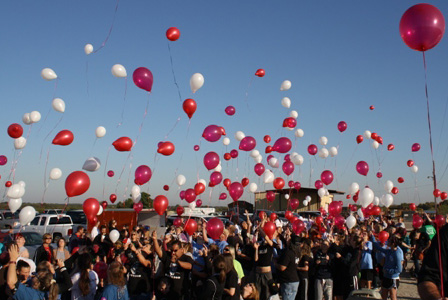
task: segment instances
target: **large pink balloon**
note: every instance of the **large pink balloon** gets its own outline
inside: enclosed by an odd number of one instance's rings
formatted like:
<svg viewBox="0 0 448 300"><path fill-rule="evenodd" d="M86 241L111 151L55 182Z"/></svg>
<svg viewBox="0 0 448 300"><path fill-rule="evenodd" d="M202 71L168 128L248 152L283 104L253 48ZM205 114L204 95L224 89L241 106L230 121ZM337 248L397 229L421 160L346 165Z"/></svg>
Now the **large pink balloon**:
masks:
<svg viewBox="0 0 448 300"><path fill-rule="evenodd" d="M152 72L148 69L144 67L139 67L134 71L133 76L133 80L135 85L140 88L149 92L151 92L153 83L153 76Z"/></svg>
<svg viewBox="0 0 448 300"><path fill-rule="evenodd" d="M369 166L367 162L363 161L359 161L356 166L356 169L358 173L362 175L367 176L369 170Z"/></svg>
<svg viewBox="0 0 448 300"><path fill-rule="evenodd" d="M254 170L257 175L260 176L265 172L265 168L263 164L262 163L258 163L254 166Z"/></svg>
<svg viewBox="0 0 448 300"><path fill-rule="evenodd" d="M419 51L426 51L437 45L443 37L445 29L445 21L443 16L439 9L432 5L428 4L418 4L409 8L403 15L400 21L399 28L400 34L406 45L412 49Z"/></svg>
<svg viewBox="0 0 448 300"><path fill-rule="evenodd" d="M331 171L327 170L326 170L321 173L321 181L326 185L328 185L332 183L334 178L333 177L333 173Z"/></svg>
<svg viewBox="0 0 448 300"><path fill-rule="evenodd" d="M213 239L217 240L223 232L224 228L224 225L221 219L217 218L213 218L209 220L206 225L207 234Z"/></svg>
<svg viewBox="0 0 448 300"><path fill-rule="evenodd" d="M150 168L146 165L140 165L135 171L135 183L138 185L142 185L146 183L150 180L152 176L152 172Z"/></svg>
<svg viewBox="0 0 448 300"><path fill-rule="evenodd" d="M241 140L239 145L239 149L245 151L249 151L253 150L256 146L256 141L253 137L249 136L246 136Z"/></svg>
<svg viewBox="0 0 448 300"><path fill-rule="evenodd" d="M218 141L221 137L222 136L222 132L221 127L220 127L216 125L208 125L204 130L202 136L205 139L210 142L214 142Z"/></svg>
<svg viewBox="0 0 448 300"><path fill-rule="evenodd" d="M210 184L213 186L220 184L222 182L223 178L222 174L219 172L214 171L210 176Z"/></svg>
<svg viewBox="0 0 448 300"><path fill-rule="evenodd" d="M322 188L323 186L323 182L320 180L316 180L315 183L315 188L318 189Z"/></svg>
<svg viewBox="0 0 448 300"><path fill-rule="evenodd" d="M347 128L347 123L344 121L340 121L338 124L338 129L341 133L345 131Z"/></svg>
<svg viewBox="0 0 448 300"><path fill-rule="evenodd" d="M308 153L311 155L315 155L318 151L318 149L316 145L312 144L308 146Z"/></svg>
<svg viewBox="0 0 448 300"><path fill-rule="evenodd" d="M240 182L233 182L229 187L229 193L233 200L234 201L238 201L239 199L242 195L244 191L244 188Z"/></svg>
<svg viewBox="0 0 448 300"><path fill-rule="evenodd" d="M281 153L286 153L291 150L292 146L292 144L290 139L285 137L280 137L282 138L277 139L275 143L274 142L273 151L275 151Z"/></svg>
<svg viewBox="0 0 448 300"><path fill-rule="evenodd" d="M220 161L219 156L218 154L212 151L205 154L203 161L205 166L208 170L210 170L216 168L219 164Z"/></svg>
<svg viewBox="0 0 448 300"><path fill-rule="evenodd" d="M196 198L197 194L196 196L195 190L190 188L185 191L185 199L188 203L192 203Z"/></svg>
<svg viewBox="0 0 448 300"><path fill-rule="evenodd" d="M285 161L282 166L282 169L285 174L289 176L290 175L294 172L294 168L295 168L293 163L290 161Z"/></svg>

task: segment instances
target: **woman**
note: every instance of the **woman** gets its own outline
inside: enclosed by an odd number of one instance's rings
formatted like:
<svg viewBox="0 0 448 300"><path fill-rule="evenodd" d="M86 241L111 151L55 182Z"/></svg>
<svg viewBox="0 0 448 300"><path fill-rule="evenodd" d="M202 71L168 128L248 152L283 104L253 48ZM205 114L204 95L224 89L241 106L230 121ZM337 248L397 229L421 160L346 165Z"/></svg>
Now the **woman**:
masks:
<svg viewBox="0 0 448 300"><path fill-rule="evenodd" d="M309 276L308 276L311 263L313 262L310 243L306 241L301 244L301 251L297 269L300 281L299 288L296 299L308 300L308 282Z"/></svg>
<svg viewBox="0 0 448 300"><path fill-rule="evenodd" d="M362 232L362 253L360 262L361 276L361 280L360 284L361 288L371 289L374 276L373 265L373 260L372 256L373 246L372 242L369 240L369 236L367 232Z"/></svg>
<svg viewBox="0 0 448 300"><path fill-rule="evenodd" d="M71 300L94 300L94 298L99 280L97 274L92 269L92 260L90 254L86 253L80 255L77 262L78 272L73 275L71 279L72 279L73 287L71 291Z"/></svg>
<svg viewBox="0 0 448 300"><path fill-rule="evenodd" d="M226 252L223 256L225 261L226 269L226 276L225 280L224 291L222 299L225 300L238 300L239 298L240 290L238 282L238 275L234 267L233 262L233 258L231 254Z"/></svg>
<svg viewBox="0 0 448 300"><path fill-rule="evenodd" d="M125 270L122 264L116 261L110 264L107 274L108 276L108 284L103 291L100 298L104 298L108 300L129 300L129 297L124 276Z"/></svg>
<svg viewBox="0 0 448 300"><path fill-rule="evenodd" d="M27 258L29 258L29 253L26 247L25 248L25 243L26 243L25 239L22 234L18 233L16 237L16 244L18 245L19 249L19 253L20 257Z"/></svg>
<svg viewBox="0 0 448 300"><path fill-rule="evenodd" d="M254 283L248 283L243 287L241 295L240 300L244 300L249 299L259 300L259 294L257 289Z"/></svg>
<svg viewBox="0 0 448 300"><path fill-rule="evenodd" d="M205 299L218 300L224 299L223 294L226 281L226 262L224 256L219 255L212 261L212 266L213 274L206 280L204 288L201 299Z"/></svg>
<svg viewBox="0 0 448 300"><path fill-rule="evenodd" d="M64 238L60 238L58 241L57 245L57 249L54 249L53 252L53 256L56 260L59 259L63 260L64 261L66 260L71 256L66 248L66 242Z"/></svg>
<svg viewBox="0 0 448 300"><path fill-rule="evenodd" d="M53 249L51 245L52 239L51 234L47 233L43 235L42 241L43 241L42 245L38 248L37 248L34 256L34 260L37 266L40 262L44 261L48 261L53 264L54 260Z"/></svg>
<svg viewBox="0 0 448 300"><path fill-rule="evenodd" d="M245 276L244 273L241 263L237 260L236 259L235 247L229 245L225 247L223 252L225 253L229 253L232 255L233 259L233 265L238 275L238 283L240 284L242 279Z"/></svg>

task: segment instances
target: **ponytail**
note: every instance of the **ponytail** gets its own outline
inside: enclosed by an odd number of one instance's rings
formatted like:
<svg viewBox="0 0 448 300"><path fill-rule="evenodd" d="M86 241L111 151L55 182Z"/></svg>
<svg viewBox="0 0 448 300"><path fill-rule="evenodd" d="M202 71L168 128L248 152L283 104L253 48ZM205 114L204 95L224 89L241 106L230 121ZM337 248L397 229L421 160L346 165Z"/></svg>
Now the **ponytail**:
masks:
<svg viewBox="0 0 448 300"><path fill-rule="evenodd" d="M214 272L219 274L218 279L219 283L221 283L225 282L226 278L226 262L224 257L222 256L224 255L219 255L215 257L213 261L213 266Z"/></svg>
<svg viewBox="0 0 448 300"><path fill-rule="evenodd" d="M89 294L90 290L90 284L89 271L84 269L84 270L81 271L81 275L78 282L79 288L83 296L85 296Z"/></svg>
<svg viewBox="0 0 448 300"><path fill-rule="evenodd" d="M49 290L48 300L57 300L59 292L59 287L55 280L53 279L51 284Z"/></svg>

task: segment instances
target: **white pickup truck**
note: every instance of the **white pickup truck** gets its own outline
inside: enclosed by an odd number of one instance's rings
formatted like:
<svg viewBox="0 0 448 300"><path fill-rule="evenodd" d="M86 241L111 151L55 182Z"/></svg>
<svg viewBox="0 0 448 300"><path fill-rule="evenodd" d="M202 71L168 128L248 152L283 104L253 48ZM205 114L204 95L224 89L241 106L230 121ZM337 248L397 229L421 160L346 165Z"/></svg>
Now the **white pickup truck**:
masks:
<svg viewBox="0 0 448 300"><path fill-rule="evenodd" d="M27 231L31 231L40 233L42 235L46 233L51 234L54 242L60 238L68 239L73 233L73 223L71 217L68 215L46 214L42 214L35 217L25 229Z"/></svg>

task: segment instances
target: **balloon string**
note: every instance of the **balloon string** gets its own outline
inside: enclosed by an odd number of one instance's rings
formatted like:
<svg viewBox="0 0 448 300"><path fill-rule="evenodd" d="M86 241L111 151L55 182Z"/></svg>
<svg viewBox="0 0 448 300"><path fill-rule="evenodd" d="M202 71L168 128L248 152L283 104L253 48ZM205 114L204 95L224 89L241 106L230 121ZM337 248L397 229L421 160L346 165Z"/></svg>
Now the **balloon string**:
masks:
<svg viewBox="0 0 448 300"><path fill-rule="evenodd" d="M41 126L39 128L36 134L39 135L39 134L41 130L44 126L49 115L51 111L51 107L50 107L47 112Z"/></svg>
<svg viewBox="0 0 448 300"><path fill-rule="evenodd" d="M130 161L129 167L129 171L127 183L125 187L125 189L123 195L123 199L126 199L127 192L131 176L132 167L133 163L132 164L133 159L133 155L132 154Z"/></svg>
<svg viewBox="0 0 448 300"><path fill-rule="evenodd" d="M245 100L249 113L250 111L250 109L248 100L249 90L252 84L254 78L252 77L249 83L245 93Z"/></svg>
<svg viewBox="0 0 448 300"><path fill-rule="evenodd" d="M123 105L121 115L121 121L117 124L117 128L119 127L123 124L124 116L124 112L126 104L127 88L128 83L127 85L128 80L126 76L125 78L125 88L123 100Z"/></svg>
<svg viewBox="0 0 448 300"><path fill-rule="evenodd" d="M170 41L168 41L167 46L168 44L169 55L170 57L171 69L173 77L174 83L176 85L178 93L179 99L179 100L182 104L182 98L180 90L176 77L174 69L173 59L172 56L170 44Z"/></svg>
<svg viewBox="0 0 448 300"><path fill-rule="evenodd" d="M96 137L93 144L90 152L90 156L92 156L93 151L95 147L96 143L98 139L97 137Z"/></svg>
<svg viewBox="0 0 448 300"><path fill-rule="evenodd" d="M118 179L117 178L117 183L115 189L115 195L117 192L119 184L120 186L122 176L126 167L127 163L130 159L132 154L132 151L130 151L123 166Z"/></svg>
<svg viewBox="0 0 448 300"><path fill-rule="evenodd" d="M57 127L61 122L63 118L64 115L62 115L58 121L50 131L45 137L42 143L40 154L39 162L40 160L41 162L42 155L44 144L47 139L51 134Z"/></svg>
<svg viewBox="0 0 448 300"><path fill-rule="evenodd" d="M179 122L181 119L181 117L179 116L176 121L174 125L173 126L164 137L164 139L165 141L168 137L174 130L177 126ZM188 130L187 132L187 137L188 135ZM188 127L189 129L189 126Z"/></svg>
<svg viewBox="0 0 448 300"><path fill-rule="evenodd" d="M431 154L432 164L433 181L434 189L435 191L437 188L437 184L436 175L433 146L432 138L431 121L430 115L429 98L428 94L427 73L427 67L425 55L425 51L422 52L423 56L424 71L425 79L425 91L427 111L427 116L429 135L429 141ZM441 288L441 294L442 300L444 297L443 276L443 272L441 256L440 236L438 226L436 226L437 230L438 242L439 266L439 270L441 281L440 280ZM435 196L434 199L436 212L436 216L438 214L438 210L437 199Z"/></svg>
<svg viewBox="0 0 448 300"><path fill-rule="evenodd" d="M88 99L90 98L89 89L89 82L88 71L89 69L88 60L86 60L86 90Z"/></svg>
<svg viewBox="0 0 448 300"><path fill-rule="evenodd" d="M50 148L49 146L47 150L46 162L44 172L44 191L42 196L41 205L45 204L44 203L44 199L49 183L49 178L47 181L47 168L49 160Z"/></svg>
<svg viewBox="0 0 448 300"><path fill-rule="evenodd" d="M110 152L112 145L110 145L108 151L107 150L107 155L104 169L103 178L103 190L102 199L106 198L105 197L105 182L107 170L108 161Z"/></svg>
<svg viewBox="0 0 448 300"><path fill-rule="evenodd" d="M96 53L103 48L106 44L108 40L109 39L113 29L117 13L119 4L119 0L117 0L116 4L113 18L112 23L109 30L108 34L105 39L102 43L100 47L94 51L92 52L95 53Z"/></svg>
<svg viewBox="0 0 448 300"><path fill-rule="evenodd" d="M347 163L343 172L341 175L342 176L344 175L347 170L347 169L349 165L352 160L353 159L358 147L358 145L356 145L356 146L351 156L351 157Z"/></svg>
<svg viewBox="0 0 448 300"><path fill-rule="evenodd" d="M447 112L448 104L448 99L445 106L445 108L442 121L442 125L440 131L439 137L438 139L438 143L436 149L436 153L435 155L436 157L440 148L440 143L442 139L442 135L445 122L445 120ZM444 159L440 165L443 165L446 157L446 153ZM448 151L448 148L447 149Z"/></svg>

